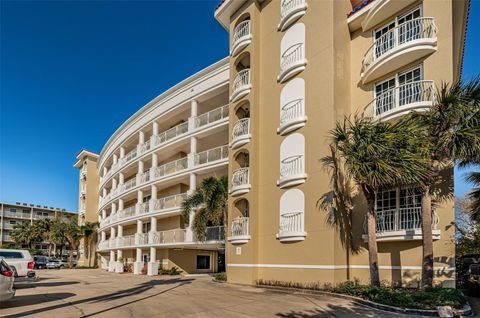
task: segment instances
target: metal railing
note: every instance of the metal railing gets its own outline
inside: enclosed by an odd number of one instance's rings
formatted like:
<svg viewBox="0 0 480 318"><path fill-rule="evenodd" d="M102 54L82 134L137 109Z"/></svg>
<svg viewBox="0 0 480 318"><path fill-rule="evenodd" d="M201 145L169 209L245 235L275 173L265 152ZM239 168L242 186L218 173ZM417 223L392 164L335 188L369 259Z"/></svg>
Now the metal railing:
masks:
<svg viewBox="0 0 480 318"><path fill-rule="evenodd" d="M188 122L184 122L165 131L154 136L154 142L156 146L166 142L175 138L187 132L188 132Z"/></svg>
<svg viewBox="0 0 480 318"><path fill-rule="evenodd" d="M242 136L250 134L250 118L243 118L236 122L232 130L232 140L234 140Z"/></svg>
<svg viewBox="0 0 480 318"><path fill-rule="evenodd" d="M139 203L137 203L138 207L138 210L140 214L150 213L150 204L148 200L147 202Z"/></svg>
<svg viewBox="0 0 480 318"><path fill-rule="evenodd" d="M127 236L120 236L116 238L116 247L124 247L135 246L135 235L129 235Z"/></svg>
<svg viewBox="0 0 480 318"><path fill-rule="evenodd" d="M244 38L249 36L251 34L250 27L250 20L245 20L238 24L235 28L233 36L233 43L232 47L234 47L238 42Z"/></svg>
<svg viewBox="0 0 480 318"><path fill-rule="evenodd" d="M307 0L283 0L281 3L281 9L280 18L283 19L292 12L296 9L300 7L305 5L306 1Z"/></svg>
<svg viewBox="0 0 480 318"><path fill-rule="evenodd" d="M187 193L180 193L182 194L178 194L164 197L154 200L153 207L155 211L156 211L173 208L181 206L183 202L187 197Z"/></svg>
<svg viewBox="0 0 480 318"><path fill-rule="evenodd" d="M281 110L280 119L280 125L283 125L296 119L304 117L304 102L303 98L299 99L293 100L284 105Z"/></svg>
<svg viewBox="0 0 480 318"><path fill-rule="evenodd" d="M205 242L212 241L224 241L225 238L224 233L224 227L222 226L214 226L210 227L207 227L206 230L205 237L203 241ZM202 241L197 238L195 234L194 233L193 241Z"/></svg>
<svg viewBox="0 0 480 318"><path fill-rule="evenodd" d="M175 230L170 230L154 232L152 236L151 235L152 240L148 243L153 244L162 244L177 243L181 243L186 242L186 230L184 229L173 229Z"/></svg>
<svg viewBox="0 0 480 318"><path fill-rule="evenodd" d="M283 213L280 216L280 232L285 233L285 232L290 233L294 232L298 233L299 232L303 232L303 215L304 215L303 211L297 211L293 212Z"/></svg>
<svg viewBox="0 0 480 318"><path fill-rule="evenodd" d="M409 105L422 102L433 102L435 98L435 86L433 81L417 81L398 86L384 92L375 97L376 98L366 106L364 115L369 117L371 116L376 117L380 116L384 113L390 111Z"/></svg>
<svg viewBox="0 0 480 318"><path fill-rule="evenodd" d="M8 211L4 211L4 217L19 218L26 219L30 219L31 215L30 214L22 213L12 212Z"/></svg>
<svg viewBox="0 0 480 318"><path fill-rule="evenodd" d="M292 176L299 175L304 173L303 160L304 155L294 155L281 160L281 164L280 173L281 178Z"/></svg>
<svg viewBox="0 0 480 318"><path fill-rule="evenodd" d="M150 149L151 143L149 139L148 141L144 142L144 143L139 145L139 150L140 154L142 154L146 152Z"/></svg>
<svg viewBox="0 0 480 318"><path fill-rule="evenodd" d="M155 169L155 178L163 177L164 176L175 173L176 172L184 170L188 168L188 161L187 156L183 158L179 159L165 164L160 166Z"/></svg>
<svg viewBox="0 0 480 318"><path fill-rule="evenodd" d="M232 95L233 95L243 88L250 85L251 81L250 80L250 69L248 68L238 72L238 73L234 80L232 87Z"/></svg>
<svg viewBox="0 0 480 318"><path fill-rule="evenodd" d="M367 50L362 62L362 75L371 64L393 49L405 43L420 39L434 39L437 35L437 29L433 17L420 17L403 23L390 30L374 41L373 45Z"/></svg>
<svg viewBox="0 0 480 318"><path fill-rule="evenodd" d="M229 105L225 105L220 107L219 107L210 111L200 115L195 118L195 128L201 127L214 122L228 117L229 113Z"/></svg>
<svg viewBox="0 0 480 318"><path fill-rule="evenodd" d="M195 166L206 164L228 158L228 145L224 145L195 154L195 160L194 158Z"/></svg>
<svg viewBox="0 0 480 318"><path fill-rule="evenodd" d="M246 236L250 235L249 234L249 217L240 217L233 220L232 219L231 228L231 237Z"/></svg>
<svg viewBox="0 0 480 318"><path fill-rule="evenodd" d="M250 184L249 177L249 167L245 167L243 168L237 169L234 173L233 171L232 180L232 185L233 187L237 186Z"/></svg>
<svg viewBox="0 0 480 318"><path fill-rule="evenodd" d="M377 233L405 230L422 230L422 207L407 207L409 208L404 208L384 210L375 212L376 229ZM435 210L432 210L432 229L437 229L439 221L439 217ZM366 219L365 217L364 228L364 232L368 235Z"/></svg>
<svg viewBox="0 0 480 318"><path fill-rule="evenodd" d="M143 184L150 181L150 169L147 169L147 170L140 174L140 184Z"/></svg>
<svg viewBox="0 0 480 318"><path fill-rule="evenodd" d="M285 71L293 65L296 64L304 59L304 56L303 43L299 43L294 45L293 45L286 50L282 55L280 65L280 71L283 72Z"/></svg>
<svg viewBox="0 0 480 318"><path fill-rule="evenodd" d="M136 186L136 179L135 177L129 180L124 183L121 189L121 192L123 192L127 191L132 188Z"/></svg>
<svg viewBox="0 0 480 318"><path fill-rule="evenodd" d="M125 155L126 156L122 159L123 163L122 165L127 163L131 161L133 159L137 157L137 149L135 148L133 149Z"/></svg>
<svg viewBox="0 0 480 318"><path fill-rule="evenodd" d="M135 210L135 206L133 205L117 212L118 217L118 220L120 220L134 216L136 211Z"/></svg>

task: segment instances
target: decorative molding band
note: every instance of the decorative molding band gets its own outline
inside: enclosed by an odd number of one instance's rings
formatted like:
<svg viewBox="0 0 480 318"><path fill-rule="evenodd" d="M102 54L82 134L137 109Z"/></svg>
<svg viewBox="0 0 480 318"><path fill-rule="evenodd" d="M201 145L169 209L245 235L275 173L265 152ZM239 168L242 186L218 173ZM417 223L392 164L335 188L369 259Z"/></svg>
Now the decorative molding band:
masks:
<svg viewBox="0 0 480 318"><path fill-rule="evenodd" d="M346 268L355 269L369 269L369 265L312 265L290 264L239 264L231 263L226 265L229 267L260 268L269 268L302 269L316 269L329 270L348 269ZM394 269L399 270L420 270L423 268L420 266L379 266L379 269L384 270L390 270ZM438 266L433 268L435 270L441 270L454 271L456 267Z"/></svg>

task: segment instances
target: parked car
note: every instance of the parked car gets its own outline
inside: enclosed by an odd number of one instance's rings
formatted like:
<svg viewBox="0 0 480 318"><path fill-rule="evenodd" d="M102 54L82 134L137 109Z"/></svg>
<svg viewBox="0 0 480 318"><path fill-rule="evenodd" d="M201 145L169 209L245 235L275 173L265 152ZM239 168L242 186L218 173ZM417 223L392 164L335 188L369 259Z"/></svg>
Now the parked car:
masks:
<svg viewBox="0 0 480 318"><path fill-rule="evenodd" d="M15 291L13 288L14 277L14 273L13 271L8 265L2 257L0 257L0 302L4 302L9 300L15 295Z"/></svg>
<svg viewBox="0 0 480 318"><path fill-rule="evenodd" d="M35 264L34 265L35 268L38 269L46 268L47 258L46 256L41 255L37 255L33 257L34 259Z"/></svg>
<svg viewBox="0 0 480 318"><path fill-rule="evenodd" d="M47 262L46 264L46 268L49 269L58 269L62 267L64 267L60 260L54 258L50 258Z"/></svg>
<svg viewBox="0 0 480 318"><path fill-rule="evenodd" d="M70 265L69 258L65 256L64 255L61 259L61 262L64 267L69 267ZM76 267L77 263L78 262L74 259L72 262L72 266L75 267Z"/></svg>
<svg viewBox="0 0 480 318"><path fill-rule="evenodd" d="M34 265L34 261L29 251L28 250L12 249L0 249L0 257L3 257L6 262L13 272L15 277L35 277Z"/></svg>

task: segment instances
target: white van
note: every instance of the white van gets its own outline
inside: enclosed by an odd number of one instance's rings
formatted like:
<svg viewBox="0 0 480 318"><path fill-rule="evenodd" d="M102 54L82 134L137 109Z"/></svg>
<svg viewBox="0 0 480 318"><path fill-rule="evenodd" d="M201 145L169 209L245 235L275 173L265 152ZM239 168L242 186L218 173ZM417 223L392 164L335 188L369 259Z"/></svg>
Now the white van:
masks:
<svg viewBox="0 0 480 318"><path fill-rule="evenodd" d="M35 277L35 271L33 271L34 267L34 261L29 251L28 250L6 249L0 249L0 255L13 271L15 277Z"/></svg>

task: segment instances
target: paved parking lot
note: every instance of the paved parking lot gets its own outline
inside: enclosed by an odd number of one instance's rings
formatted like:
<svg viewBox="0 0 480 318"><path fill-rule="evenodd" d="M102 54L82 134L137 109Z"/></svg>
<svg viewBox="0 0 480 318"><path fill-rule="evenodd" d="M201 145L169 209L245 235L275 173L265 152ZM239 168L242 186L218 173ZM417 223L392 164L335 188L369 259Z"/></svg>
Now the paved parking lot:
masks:
<svg viewBox="0 0 480 318"><path fill-rule="evenodd" d="M160 276L154 278L129 274L114 274L95 269L83 269L73 270L38 270L39 278L37 282L17 283L17 294L11 302L1 304L0 317L22 317L26 316L55 318L66 317L230 317L289 317L293 318L310 317L403 317L407 316L378 311L354 304L348 301L330 297L280 293L264 289L212 282L209 277L182 277Z"/></svg>

